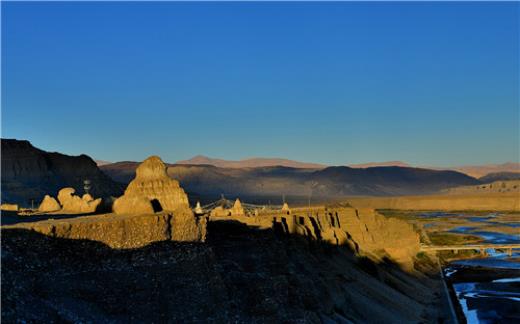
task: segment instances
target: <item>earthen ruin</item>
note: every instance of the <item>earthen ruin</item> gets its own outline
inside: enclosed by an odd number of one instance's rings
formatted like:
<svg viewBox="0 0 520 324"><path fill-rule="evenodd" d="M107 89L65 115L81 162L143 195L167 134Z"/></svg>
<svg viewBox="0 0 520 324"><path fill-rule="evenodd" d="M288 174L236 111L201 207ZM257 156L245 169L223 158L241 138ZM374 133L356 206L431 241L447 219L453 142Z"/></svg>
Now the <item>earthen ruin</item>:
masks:
<svg viewBox="0 0 520 324"><path fill-rule="evenodd" d="M404 268L413 269L413 259L419 251L420 245L419 234L414 230L413 226L404 221L393 218L387 218L372 209L357 209L346 207L336 208L318 207L289 209L285 204L281 211L259 211L255 213L244 215L236 215L211 213L209 221L230 220L235 220L250 226L266 229L271 228L277 232L300 235L315 241L321 241L336 245L346 245L359 255L364 255L374 260L381 261L387 257Z"/></svg>
<svg viewBox="0 0 520 324"><path fill-rule="evenodd" d="M41 212L53 212L61 210L61 206L60 205L56 199L48 195L45 195L44 199L42 201L39 206L38 211Z"/></svg>
<svg viewBox="0 0 520 324"><path fill-rule="evenodd" d="M59 190L57 200L49 195L45 195L37 210L40 213L53 213L76 214L82 214L93 213L96 211L102 200L101 198L95 199L89 194L85 194L81 197L74 194L76 189L68 187Z"/></svg>
<svg viewBox="0 0 520 324"><path fill-rule="evenodd" d="M147 214L164 211L174 211L180 209L189 209L189 205L187 196L176 180L172 179L167 175L166 166L158 156L151 156L141 163L136 170L136 177L130 183L126 189L124 195L115 201L113 207L113 211L117 214Z"/></svg>
<svg viewBox="0 0 520 324"><path fill-rule="evenodd" d="M76 189L72 188L64 188L59 191L58 196L58 201L62 207L61 211L67 213L90 213L95 212L97 208L101 202L101 198L93 199L90 194L85 194L81 197L74 195Z"/></svg>
<svg viewBox="0 0 520 324"><path fill-rule="evenodd" d="M136 170L136 176L127 187L123 196L115 200L113 206L113 210L116 214L123 215L152 215L156 213L160 213L169 217L167 222L170 230L169 239L180 241L204 241L206 230L206 223L205 218L197 219L194 214L189 205L187 195L176 180L172 179L168 176L166 166L158 156L151 156L141 163Z"/></svg>

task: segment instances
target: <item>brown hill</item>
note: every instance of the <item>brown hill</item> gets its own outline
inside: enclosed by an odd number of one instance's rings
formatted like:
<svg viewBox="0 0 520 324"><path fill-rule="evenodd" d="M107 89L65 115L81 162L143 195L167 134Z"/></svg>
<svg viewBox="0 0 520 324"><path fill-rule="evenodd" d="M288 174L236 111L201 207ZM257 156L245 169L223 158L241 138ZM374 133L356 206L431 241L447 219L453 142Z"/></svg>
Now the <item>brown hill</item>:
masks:
<svg viewBox="0 0 520 324"><path fill-rule="evenodd" d="M372 162L357 164L353 164L349 165L349 167L354 168L366 168L373 167L392 166L407 167L411 167L411 165L405 162L399 161L388 161L386 162Z"/></svg>
<svg viewBox="0 0 520 324"><path fill-rule="evenodd" d="M202 155L198 155L188 160L177 161L176 164L185 165L210 165L222 168L252 168L256 167L279 166L298 168L322 169L326 167L326 165L314 163L308 163L279 158L253 158L236 161L210 158Z"/></svg>
<svg viewBox="0 0 520 324"><path fill-rule="evenodd" d="M520 180L520 172L497 172L495 173L491 173L487 174L484 176L479 178L480 181L484 183L489 183L502 180Z"/></svg>
<svg viewBox="0 0 520 324"><path fill-rule="evenodd" d="M66 187L73 187L78 193L83 193L83 181L87 179L91 181L91 194L96 197L100 197L112 195L118 195L122 193L123 187L101 172L94 161L86 155L74 156L48 152L36 148L28 141L12 139L1 139L1 166L2 202L18 203L23 206L30 206L33 199L37 205L47 193L55 196L59 189Z"/></svg>
<svg viewBox="0 0 520 324"><path fill-rule="evenodd" d="M280 202L283 194L292 202L308 202L310 196L313 202L351 195L400 195L421 193L425 194L456 186L480 184L478 180L454 171L439 171L415 168L395 167L381 167L361 169L357 169L346 167L331 167L319 170L282 167L236 168L222 168L206 165L184 165L170 164L168 170L169 175L180 182L182 187L192 194L196 193L204 200L216 199L222 194L233 197L240 196L251 202L253 200L265 202L271 199L276 203ZM137 162L120 162L100 167L104 172L115 180L127 184L134 176Z"/></svg>
<svg viewBox="0 0 520 324"><path fill-rule="evenodd" d="M508 163L498 164L474 165L459 166L447 168L445 169L449 169L464 173L475 178L479 178L491 173L508 172L513 172L520 173L520 163L512 162L506 162Z"/></svg>

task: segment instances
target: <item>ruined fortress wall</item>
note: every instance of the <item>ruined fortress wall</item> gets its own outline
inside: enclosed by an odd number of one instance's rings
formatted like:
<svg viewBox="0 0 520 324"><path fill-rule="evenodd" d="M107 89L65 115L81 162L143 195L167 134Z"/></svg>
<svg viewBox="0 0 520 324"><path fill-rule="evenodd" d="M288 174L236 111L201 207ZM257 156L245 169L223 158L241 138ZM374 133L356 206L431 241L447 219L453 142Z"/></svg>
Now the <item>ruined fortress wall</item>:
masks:
<svg viewBox="0 0 520 324"><path fill-rule="evenodd" d="M347 245L358 254L368 256L373 259L380 260L386 257L407 268L413 267L413 259L419 251L420 243L419 235L414 229L412 225L398 219L387 218L371 209L313 207L309 208L292 209L291 212L276 211L264 212L254 216L228 216L210 217L210 221L225 220L238 221L247 225L264 229L270 228L290 234L297 234L316 241L321 241L336 245Z"/></svg>
<svg viewBox="0 0 520 324"><path fill-rule="evenodd" d="M110 214L55 220L50 220L6 226L2 226L3 229L10 229L14 228L32 230L52 237L91 240L104 243L111 247L120 249L141 247L154 242L170 240L177 241L203 241L205 237L205 219L197 223L194 218L189 218L179 214L165 213L146 215L118 215Z"/></svg>
<svg viewBox="0 0 520 324"><path fill-rule="evenodd" d="M420 196L384 197L350 198L346 200L356 208L390 209L411 210L444 210L448 211L459 210L480 210L503 211L520 211L520 193L487 193L485 194L436 195Z"/></svg>

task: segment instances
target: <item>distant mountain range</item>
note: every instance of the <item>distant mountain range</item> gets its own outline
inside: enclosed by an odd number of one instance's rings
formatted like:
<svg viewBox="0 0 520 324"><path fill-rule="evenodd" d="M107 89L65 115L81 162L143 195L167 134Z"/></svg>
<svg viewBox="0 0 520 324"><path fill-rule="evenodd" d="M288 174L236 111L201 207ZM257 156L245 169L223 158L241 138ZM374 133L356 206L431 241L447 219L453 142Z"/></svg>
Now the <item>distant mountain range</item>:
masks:
<svg viewBox="0 0 520 324"><path fill-rule="evenodd" d="M349 165L349 167L354 168L360 168L379 167L390 166L409 167L413 167L409 164L401 161L390 161L386 162L373 162L358 164L353 164Z"/></svg>
<svg viewBox="0 0 520 324"><path fill-rule="evenodd" d="M320 169L327 167L328 166L322 164L301 162L287 159L277 158L252 158L236 161L210 158L202 155L198 155L188 160L177 161L176 164L183 165L210 165L222 168L250 168L274 166L279 166L295 168Z"/></svg>
<svg viewBox="0 0 520 324"><path fill-rule="evenodd" d="M453 170L461 172L477 178L482 177L491 173L520 173L520 163L508 162L501 164L495 164L477 165L459 166L450 168L446 168Z"/></svg>
<svg viewBox="0 0 520 324"><path fill-rule="evenodd" d="M329 167L321 169L308 169L273 166L250 168L222 168L209 165L168 164L168 173L172 178L177 179L188 192L204 201L214 200L223 194L229 197L239 197L250 202L255 202L271 200L279 203L284 195L290 201L307 201L310 197L314 202L352 195L404 195L433 193L443 189L465 185L480 184L479 180L454 171L442 171L403 167L377 167L362 169L346 167ZM134 176L138 162L120 162L99 167L117 182L128 183Z"/></svg>
<svg viewBox="0 0 520 324"><path fill-rule="evenodd" d="M396 161L361 165L328 167L320 164L299 162L285 159L266 159L258 158L239 161L229 161L199 156L193 159L173 164L168 164L168 174L173 178L177 179L190 195L191 199L212 200L223 194L229 197L239 197L251 202L269 201L280 202L284 195L288 201L307 201L310 197L313 202L355 195L380 196L389 195L410 195L435 193L448 188L479 184L491 181L515 178L517 174L504 172L496 173L480 179L453 170L437 170L409 167L405 163ZM60 188L70 186L82 194L83 180L91 179L93 196L120 195L126 184L133 179L138 162L97 163L86 155L74 156L48 152L35 148L27 141L2 139L2 202L17 202L25 204L32 198L37 202L46 194L55 195Z"/></svg>
<svg viewBox="0 0 520 324"><path fill-rule="evenodd" d="M489 183L497 181L510 180L520 180L520 173L518 172L499 172L495 173L490 173L484 176L479 178L480 181L484 183Z"/></svg>
<svg viewBox="0 0 520 324"><path fill-rule="evenodd" d="M223 168L238 168L257 167L280 166L298 168L323 169L330 166L322 164L303 162L280 158L253 158L235 161L211 158L200 155L188 160L177 161L175 164L200 165L210 165ZM388 166L409 167L416 167L437 170L449 170L461 172L473 177L478 178L482 177L490 173L520 173L520 163L509 162L501 164L469 165L467 166L442 167L430 166L414 166L408 163L401 161L387 161L383 162L371 162L356 164L350 164L349 167L354 168L388 167Z"/></svg>
<svg viewBox="0 0 520 324"><path fill-rule="evenodd" d="M102 160L95 160L95 163L99 166L100 166L113 163L113 162L106 161Z"/></svg>

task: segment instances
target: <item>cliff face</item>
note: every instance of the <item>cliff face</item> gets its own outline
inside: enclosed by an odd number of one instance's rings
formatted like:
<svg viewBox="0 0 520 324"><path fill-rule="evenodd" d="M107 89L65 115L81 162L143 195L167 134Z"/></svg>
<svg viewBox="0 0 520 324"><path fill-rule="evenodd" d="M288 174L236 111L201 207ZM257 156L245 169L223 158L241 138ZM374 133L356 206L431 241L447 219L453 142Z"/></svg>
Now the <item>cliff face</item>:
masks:
<svg viewBox="0 0 520 324"><path fill-rule="evenodd" d="M58 153L50 153L34 147L30 142L11 139L1 139L2 201L18 203L23 206L29 206L32 198L37 205L47 194L56 195L59 189L66 187L72 187L79 193L83 193L83 181L87 179L91 181L90 193L98 197L104 197L112 195L121 195L123 186L115 182L99 170L95 162L89 157L85 155L75 156L70 156Z"/></svg>
<svg viewBox="0 0 520 324"><path fill-rule="evenodd" d="M366 262L353 256L346 250L318 244L308 244L306 240L288 235L276 235L270 230L259 230L234 222L210 222L206 243L171 242L169 234L167 215L157 214L146 216L107 216L107 221L95 220L109 231L98 231L97 241L112 242L109 246L96 241L58 238L58 233L70 233L69 238L83 238L82 231L92 227L91 234L95 234L95 224L88 224L89 216L70 222L73 227L69 230L57 220L46 222L49 231L57 235L52 237L31 230L2 228L2 320L6 322L63 322L126 323L130 322L189 323L439 323L447 323L440 311L440 283L423 276L410 275L390 265ZM120 233L121 241L100 237L109 233ZM137 248L124 248L129 241ZM152 244L144 243L155 240L163 240Z"/></svg>
<svg viewBox="0 0 520 324"><path fill-rule="evenodd" d="M237 221L250 226L262 229L273 229L289 234L296 234L312 240L325 242L335 245L347 245L358 254L366 256L378 262L388 258L402 267L409 270L413 268L414 258L419 251L420 241L418 233L414 230L413 226L402 220L387 218L371 209L357 209L345 207L336 208L320 207L312 208L299 208L288 211L268 212L263 212L255 216L236 215L231 213L229 216L211 215L209 220L216 221Z"/></svg>

